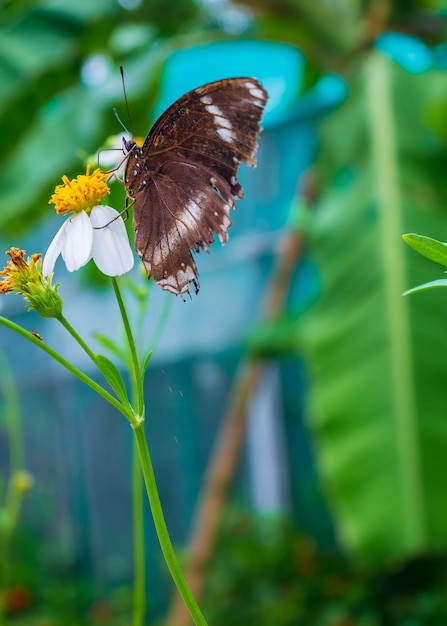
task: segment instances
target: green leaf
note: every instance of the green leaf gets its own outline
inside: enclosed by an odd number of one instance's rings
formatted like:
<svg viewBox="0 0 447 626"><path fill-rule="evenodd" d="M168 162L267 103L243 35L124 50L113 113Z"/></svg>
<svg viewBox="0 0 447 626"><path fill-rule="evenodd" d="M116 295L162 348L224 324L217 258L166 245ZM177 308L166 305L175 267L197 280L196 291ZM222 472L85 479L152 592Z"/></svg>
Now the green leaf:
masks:
<svg viewBox="0 0 447 626"><path fill-rule="evenodd" d="M97 331L94 335L95 340L105 348L112 354L124 363L126 362L126 356L124 352L120 346L108 336L98 332Z"/></svg>
<svg viewBox="0 0 447 626"><path fill-rule="evenodd" d="M414 233L402 235L403 240L411 247L422 255L431 260L442 265L447 266L447 244L432 238Z"/></svg>
<svg viewBox="0 0 447 626"><path fill-rule="evenodd" d="M434 281L428 282L408 290L403 293L404 296L417 292L428 290L441 287L447 287L447 279L439 279Z"/></svg>
<svg viewBox="0 0 447 626"><path fill-rule="evenodd" d="M141 369L141 375L144 380L145 373L151 359L153 352L151 349L147 354L142 364Z"/></svg>
<svg viewBox="0 0 447 626"><path fill-rule="evenodd" d="M111 361L106 357L102 355L96 355L96 362L98 367L101 371L121 402L127 406L131 406L127 394L126 387L119 371L112 361Z"/></svg>

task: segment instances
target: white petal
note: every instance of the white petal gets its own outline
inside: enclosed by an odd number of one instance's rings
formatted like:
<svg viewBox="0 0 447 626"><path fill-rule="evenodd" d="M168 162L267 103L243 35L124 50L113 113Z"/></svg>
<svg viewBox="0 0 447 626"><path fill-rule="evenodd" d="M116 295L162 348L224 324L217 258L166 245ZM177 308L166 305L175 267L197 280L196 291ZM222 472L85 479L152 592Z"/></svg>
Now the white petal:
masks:
<svg viewBox="0 0 447 626"><path fill-rule="evenodd" d="M66 234L65 244L62 248L61 253L69 272L77 270L84 265L90 260L92 253L93 231L92 224L89 217L84 210L71 218L65 223L65 236Z"/></svg>
<svg viewBox="0 0 447 626"><path fill-rule="evenodd" d="M90 216L91 222L94 227L93 234L93 238L92 255L95 263L102 273L109 276L118 276L127 273L134 266L134 256L130 247L128 236L124 223L118 211L108 206L98 206L93 208Z"/></svg>
<svg viewBox="0 0 447 626"><path fill-rule="evenodd" d="M68 222L64 222L60 228L51 242L44 257L43 262L42 269L44 278L53 272L56 261L62 250L65 244L66 235L65 232L65 227Z"/></svg>

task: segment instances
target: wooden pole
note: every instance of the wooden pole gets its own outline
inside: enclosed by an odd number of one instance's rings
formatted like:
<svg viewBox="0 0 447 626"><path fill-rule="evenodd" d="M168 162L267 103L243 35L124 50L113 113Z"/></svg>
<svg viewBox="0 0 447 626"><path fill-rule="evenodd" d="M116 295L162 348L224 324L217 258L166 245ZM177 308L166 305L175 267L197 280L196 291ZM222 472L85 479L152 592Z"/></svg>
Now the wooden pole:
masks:
<svg viewBox="0 0 447 626"><path fill-rule="evenodd" d="M241 364L235 378L226 412L221 424L209 462L186 549L187 559L185 577L196 600L200 600L207 564L213 551L219 524L227 497L230 484L238 466L246 431L247 411L264 366L262 361L248 355ZM302 233L296 230L286 232L282 239L278 253L276 266L265 290L264 316L266 320L272 320L282 312L289 289L290 283L302 245ZM190 626L190 616L180 596L175 592L169 611L166 623L170 626Z"/></svg>

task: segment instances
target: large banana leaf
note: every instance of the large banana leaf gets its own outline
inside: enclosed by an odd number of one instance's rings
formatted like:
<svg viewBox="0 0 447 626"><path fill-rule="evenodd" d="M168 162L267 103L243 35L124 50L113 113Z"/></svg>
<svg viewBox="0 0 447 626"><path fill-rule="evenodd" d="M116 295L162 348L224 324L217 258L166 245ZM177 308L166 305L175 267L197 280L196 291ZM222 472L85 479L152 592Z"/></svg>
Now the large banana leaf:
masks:
<svg viewBox="0 0 447 626"><path fill-rule="evenodd" d="M381 563L447 546L447 492L444 481L447 474L447 291L441 289L402 297L407 288L443 276L439 267L418 255L402 243L401 234L415 232L447 240L447 153L444 141L447 125L447 82L444 74L432 72L419 76L409 76L388 60L373 53L360 71L347 104L331 119L325 135L326 154L321 168L331 186L314 212L312 235L313 254L321 275L321 297L298 327L297 342L308 358L310 383L309 418L314 434L322 481L333 510L340 539L361 561Z"/></svg>

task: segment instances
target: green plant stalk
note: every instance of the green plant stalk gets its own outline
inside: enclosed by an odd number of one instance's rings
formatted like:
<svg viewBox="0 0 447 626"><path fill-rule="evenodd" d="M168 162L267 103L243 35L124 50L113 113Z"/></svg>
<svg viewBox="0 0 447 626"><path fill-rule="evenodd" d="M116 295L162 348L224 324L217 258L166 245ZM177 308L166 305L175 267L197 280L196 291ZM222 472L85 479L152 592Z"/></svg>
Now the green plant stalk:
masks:
<svg viewBox="0 0 447 626"><path fill-rule="evenodd" d="M134 613L133 626L143 626L146 609L146 598L145 594L146 576L144 513L144 482L139 455L135 439L133 443L132 492L133 512L134 560ZM148 308L148 303L152 285L148 281L148 286L143 292L137 291L138 311L136 329L137 327L137 337L142 337ZM131 366L133 362L135 373L131 376L132 384L132 400L134 407L138 402L138 384L136 380L141 377L142 390L144 394L144 373L141 369L141 362L138 371L135 366L139 359L135 360L136 348L130 348L134 343L133 334L128 332L127 338L131 355ZM168 310L173 300L165 298L163 308L149 345L153 346L157 340L166 321ZM127 316L122 299L119 300L121 313L126 319ZM124 327L129 331L130 323ZM115 286L115 293L119 286Z"/></svg>
<svg viewBox="0 0 447 626"><path fill-rule="evenodd" d="M402 201L399 185L397 154L390 86L389 61L378 54L372 54L368 63L366 75L369 126L377 185L377 199L379 210L381 231L380 242L382 247L381 254L385 268L393 268L385 273L385 283L387 308L386 312L390 342L391 368L392 376L391 383L396 421L396 438L398 450L405 525L401 532L406 533L406 543L410 552L424 547L427 534L423 493L416 404L414 395L413 362L408 306L408 299L401 297L406 285L404 248L401 244L402 226Z"/></svg>
<svg viewBox="0 0 447 626"><path fill-rule="evenodd" d="M132 497L133 531L134 569L134 581L133 626L143 626L146 609L146 596L145 592L146 580L145 551L144 508L143 489L143 477L137 448L134 439L132 457ZM127 340L130 355L129 364L132 405L138 407L137 415L144 419L144 395L140 364L134 339L126 309L117 279L112 277L112 284L122 319Z"/></svg>
<svg viewBox="0 0 447 626"><path fill-rule="evenodd" d="M72 326L61 312L56 318L61 324L77 342L87 354L96 365L96 356L79 334Z"/></svg>
<svg viewBox="0 0 447 626"><path fill-rule="evenodd" d="M133 536L134 558L134 601L133 626L143 626L146 610L146 595L145 591L146 583L145 535L144 522L144 516L143 477L140 460L136 443L134 438L133 442L132 461L132 497L133 519Z"/></svg>
<svg viewBox="0 0 447 626"><path fill-rule="evenodd" d="M157 488L150 455L144 429L144 420L136 421L132 424L139 455L149 502L156 531L164 558L174 582L187 607L196 626L207 626L207 623L188 586L182 572L178 562L168 533Z"/></svg>
<svg viewBox="0 0 447 626"><path fill-rule="evenodd" d="M144 556L144 540L143 507L138 500L138 493L142 493L141 484L138 478L138 473L143 476L152 515L157 535L165 561L175 584L189 611L192 618L197 626L208 626L186 582L176 557L165 521L154 474L144 428L144 408L143 377L131 328L117 280L112 278L113 285L122 317L131 355L132 378L135 385L134 392L137 398L138 411L131 420L141 471L137 472L136 464L134 462L134 529L136 533L134 541L136 576L144 576L144 566L141 560ZM141 603L141 592L144 596L144 577L142 588L141 581L136 581L135 592L135 599ZM140 626L141 622L136 620L142 615L141 605L137 605L134 611L134 626Z"/></svg>
<svg viewBox="0 0 447 626"><path fill-rule="evenodd" d="M134 437L133 441L132 460L133 464L132 471L133 517L134 557L135 580L134 587L134 617L133 626L143 626L146 609L146 596L145 592L146 580L145 535L144 512L144 480L137 445ZM153 285L149 281L143 290L136 290L137 302L136 337L144 337L144 326L147 319L146 315ZM144 373L141 369L141 363L131 356L135 371L134 378L141 378L142 393L144 394ZM132 396L133 404L138 403L137 386L134 384ZM134 343L133 334L127 335L129 346ZM140 365L137 373L135 366L137 361ZM125 328L130 329L129 323ZM131 350L135 356L136 351ZM122 312L126 313L123 306Z"/></svg>
<svg viewBox="0 0 447 626"><path fill-rule="evenodd" d="M0 315L0 324L6 326L11 330L24 337L45 352L66 369L92 389L113 406L129 420L131 419L128 408L124 406L121 402L100 385L69 362L56 351L49 346L43 341L35 336L30 332L6 318Z"/></svg>
<svg viewBox="0 0 447 626"><path fill-rule="evenodd" d="M144 418L144 400L143 383L140 369L140 365L137 351L130 324L118 284L119 283L113 276L111 280L122 318L131 356L131 365L130 372L133 379L134 392L136 396L137 413Z"/></svg>

